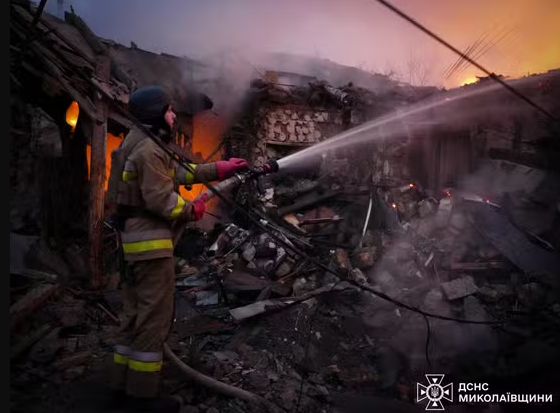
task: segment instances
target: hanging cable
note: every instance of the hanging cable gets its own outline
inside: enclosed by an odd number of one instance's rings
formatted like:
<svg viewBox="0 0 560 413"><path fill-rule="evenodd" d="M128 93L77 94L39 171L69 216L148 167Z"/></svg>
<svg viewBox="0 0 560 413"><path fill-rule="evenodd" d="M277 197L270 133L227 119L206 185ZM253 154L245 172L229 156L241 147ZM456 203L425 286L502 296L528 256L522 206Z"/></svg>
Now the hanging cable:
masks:
<svg viewBox="0 0 560 413"><path fill-rule="evenodd" d="M513 94L524 101L532 107L536 109L543 114L554 121L558 121L558 118L553 115L523 94L518 91L494 73L490 71L449 43L417 21L387 1L385 0L375 0L401 17L443 45L460 56L466 61L485 73L492 79L500 84Z"/></svg>

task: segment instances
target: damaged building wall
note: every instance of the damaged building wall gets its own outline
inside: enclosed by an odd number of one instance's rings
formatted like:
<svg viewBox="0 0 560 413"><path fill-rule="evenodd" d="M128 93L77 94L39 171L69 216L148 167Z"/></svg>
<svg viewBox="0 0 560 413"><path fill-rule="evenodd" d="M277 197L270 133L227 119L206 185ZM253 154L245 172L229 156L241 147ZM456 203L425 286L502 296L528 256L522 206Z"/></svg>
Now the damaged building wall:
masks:
<svg viewBox="0 0 560 413"><path fill-rule="evenodd" d="M560 156L560 150L557 138L558 129L550 119L507 90L496 84L490 79L483 79L478 83L460 88L469 96L452 101L430 112L426 122L431 124L418 135L426 141L423 149L415 149L417 156L430 160L421 167L430 175L425 177L425 185L438 194L447 186L459 185L462 178L475 170L481 159L504 160L550 171L558 171L558 164L555 160ZM559 102L560 98L560 71L554 70L543 74L531 76L511 81L511 86L554 116L560 112Z"/></svg>
<svg viewBox="0 0 560 413"><path fill-rule="evenodd" d="M478 117L475 127L471 129L471 134L478 142L478 148L484 155L493 159L501 159L523 164L541 169L560 171L557 160L560 155L560 144L558 140L559 129L557 124L545 115L505 90L500 90L487 97L485 101L480 99L479 105L488 108L487 115ZM560 68L546 73L527 77L512 82L513 87L552 115L557 117L560 112ZM496 107L502 107L501 116L496 116Z"/></svg>
<svg viewBox="0 0 560 413"><path fill-rule="evenodd" d="M409 152L414 155L413 168L433 196L442 197L447 187L457 188L467 192L469 197L478 197L501 206L516 225L558 247L559 243L560 201L560 180L558 162L560 155L559 131L557 123L550 118L489 79L483 79L478 83L464 87L465 92L482 91L442 106L430 114L429 125L417 133ZM558 117L560 113L560 70L552 70L546 73L510 81L511 86L552 115Z"/></svg>
<svg viewBox="0 0 560 413"><path fill-rule="evenodd" d="M269 158L280 158L325 141L345 131L363 124L368 121L422 99L436 92L437 88L413 88L393 82L392 88L374 91L359 88L350 83L338 88L321 81L308 82L308 76L303 76L305 87L294 81L294 85L255 82L261 87L254 91L253 104L247 106L245 120L237 126L247 133L234 137L229 149L229 154L241 154L256 164L261 164ZM377 185L398 184L410 181L409 161L406 149L411 137L404 125L399 124L398 133L392 131L389 137L382 128L373 128L366 133L370 136L362 144L343 147L333 150L325 147L324 165L329 165L320 173L340 177L341 183L351 181L368 185L372 182ZM344 165L344 170L339 169Z"/></svg>
<svg viewBox="0 0 560 413"><path fill-rule="evenodd" d="M11 231L20 233L41 234L46 237L61 240L66 237L80 235L87 206L87 186L85 140L83 133L70 134L64 119L65 108L61 102L51 102L50 108L41 108L38 103L27 100L21 95L14 93L12 97L10 139L10 223Z"/></svg>

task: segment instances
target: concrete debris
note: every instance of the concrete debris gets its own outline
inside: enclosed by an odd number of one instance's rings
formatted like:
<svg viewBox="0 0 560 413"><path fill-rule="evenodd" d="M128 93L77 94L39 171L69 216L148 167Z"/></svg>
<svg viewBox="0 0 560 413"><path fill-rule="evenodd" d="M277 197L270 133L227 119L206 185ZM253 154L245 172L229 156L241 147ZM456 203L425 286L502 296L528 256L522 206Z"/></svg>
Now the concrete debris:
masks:
<svg viewBox="0 0 560 413"><path fill-rule="evenodd" d="M441 287L445 295L448 300L454 300L468 296L477 292L478 288L474 282L473 278L470 276L464 276L441 284Z"/></svg>
<svg viewBox="0 0 560 413"><path fill-rule="evenodd" d="M447 197L440 200L435 217L435 223L438 228L445 228L449 223L453 206L451 197Z"/></svg>
<svg viewBox="0 0 560 413"><path fill-rule="evenodd" d="M417 204L418 212L420 218L425 218L431 215L435 214L435 213L438 209L438 205L437 201L433 198L427 198L422 200Z"/></svg>
<svg viewBox="0 0 560 413"><path fill-rule="evenodd" d="M352 270L350 275L353 280L360 284L363 284L367 283L367 279L363 273L359 268L356 268Z"/></svg>
<svg viewBox="0 0 560 413"><path fill-rule="evenodd" d="M352 257L352 262L354 266L359 269L366 269L371 268L374 264L377 258L377 250L375 247L365 248L355 253Z"/></svg>

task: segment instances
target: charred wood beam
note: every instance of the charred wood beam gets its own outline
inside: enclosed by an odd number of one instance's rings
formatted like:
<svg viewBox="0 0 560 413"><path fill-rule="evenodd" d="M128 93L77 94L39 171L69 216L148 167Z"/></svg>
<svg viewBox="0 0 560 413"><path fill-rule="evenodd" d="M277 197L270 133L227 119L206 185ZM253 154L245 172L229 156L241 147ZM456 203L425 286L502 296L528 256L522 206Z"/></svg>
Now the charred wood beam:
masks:
<svg viewBox="0 0 560 413"><path fill-rule="evenodd" d="M46 32L39 30L38 29L31 39L29 34L20 34L20 38L28 44L39 39L45 39L47 35L52 34L58 38L62 43L56 47L48 48L56 55L57 59L64 63L70 68L77 66L68 57L69 52L80 58L86 63L84 66L95 66L95 61L82 51L75 46L69 39L45 21L41 20L40 24L46 28ZM91 47L94 52L100 51L100 53L110 56L106 47L85 24L80 18L82 24L74 23L71 17L69 23L74 25L80 33ZM122 71L115 61L111 58L111 72L117 80L121 82L129 89L135 86L135 81ZM24 32L30 31L29 26L32 16L29 15L30 11L18 6L13 7L14 12L14 18L22 19L19 25L23 24ZM65 51L60 50L62 47ZM28 49L25 46L24 50Z"/></svg>
<svg viewBox="0 0 560 413"><path fill-rule="evenodd" d="M65 21L75 27L96 54L107 56L110 60L110 71L120 82L124 83L127 87L132 88L135 83L126 73L122 71L118 65L111 56L108 49L79 16L72 12L65 12Z"/></svg>
<svg viewBox="0 0 560 413"><path fill-rule="evenodd" d="M344 219L336 214L335 216L322 218L307 219L300 222L299 226L311 225L325 223L329 223L338 222Z"/></svg>
<svg viewBox="0 0 560 413"><path fill-rule="evenodd" d="M44 31L39 29L31 30L30 25L31 17L28 12L20 7L13 7L13 16L14 26L10 29L15 31L18 35L20 42L24 43L23 52L29 51L29 44L38 40L39 48L31 51L38 54L38 62L47 59L57 66L60 72L72 76L74 83L80 77L84 77L86 72L88 77L93 70L95 61L88 56L74 45L56 29L43 20L40 24L46 27L48 31ZM55 41L47 36L52 33L61 41ZM30 38L31 32L34 32L34 38Z"/></svg>
<svg viewBox="0 0 560 413"><path fill-rule="evenodd" d="M237 307L229 310L230 315L234 318L235 321L238 321L253 317L260 314L276 312L277 311L317 296L345 290L352 287L347 283L342 282L336 285L328 284L319 288L297 296L286 297L270 300L258 301L251 304L240 307Z"/></svg>
<svg viewBox="0 0 560 413"><path fill-rule="evenodd" d="M59 288L58 284L42 284L28 292L25 296L15 303L10 308L10 331L13 331L20 323L48 300L53 295L58 292Z"/></svg>
<svg viewBox="0 0 560 413"><path fill-rule="evenodd" d="M450 270L466 271L483 271L495 269L506 269L511 267L507 262L503 261L487 261L485 262L455 262L450 264L449 267Z"/></svg>
<svg viewBox="0 0 560 413"><path fill-rule="evenodd" d="M107 54L107 51L105 45L103 45L99 39L87 25L78 15L73 12L65 12L64 20L71 25L74 26L83 37L94 52L96 54Z"/></svg>
<svg viewBox="0 0 560 413"><path fill-rule="evenodd" d="M99 93L95 93L95 104L98 109L98 121L94 122L91 146L90 177L90 200L89 223L90 257L91 285L92 289L98 289L102 287L103 283L103 241L104 215L106 160L106 147L108 112L108 101L102 97ZM110 59L106 56L100 54L96 67L96 76L103 81L107 81L110 76Z"/></svg>
<svg viewBox="0 0 560 413"><path fill-rule="evenodd" d="M87 116L95 121L97 118L97 108L75 88L66 79L61 70L52 60L55 60L45 48L35 43L30 46L30 47L44 66L47 72L55 81L59 83L64 90L70 95L73 100L77 101L80 106L80 110L84 112L86 116Z"/></svg>
<svg viewBox="0 0 560 413"><path fill-rule="evenodd" d="M47 0L41 0L37 8L31 24L33 25L31 26L36 26L36 25L39 21L43 12L45 6L47 2Z"/></svg>

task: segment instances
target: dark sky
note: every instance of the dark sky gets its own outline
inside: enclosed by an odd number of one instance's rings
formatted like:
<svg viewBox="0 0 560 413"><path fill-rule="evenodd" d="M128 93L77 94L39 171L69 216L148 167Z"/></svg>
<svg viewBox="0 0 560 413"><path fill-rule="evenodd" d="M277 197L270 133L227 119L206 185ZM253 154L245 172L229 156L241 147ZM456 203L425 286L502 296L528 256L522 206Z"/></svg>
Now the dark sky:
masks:
<svg viewBox="0 0 560 413"><path fill-rule="evenodd" d="M474 68L467 68L448 80L443 75L445 70L457 57L373 0L64 0L64 8L72 7L98 35L128 45L133 41L146 50L198 57L217 54L224 50L232 50L245 54L255 51L279 51L318 56L344 64L381 72L396 71L406 80L408 68L407 62L414 61L423 66L429 75L430 83L448 86L456 86L481 73ZM487 33L488 50L480 56L480 62L494 72L516 77L560 67L560 0L392 0L393 3L459 48L464 49L476 41L483 33ZM46 9L54 14L59 14L58 0L49 0ZM488 41L501 37L502 41L492 46Z"/></svg>

